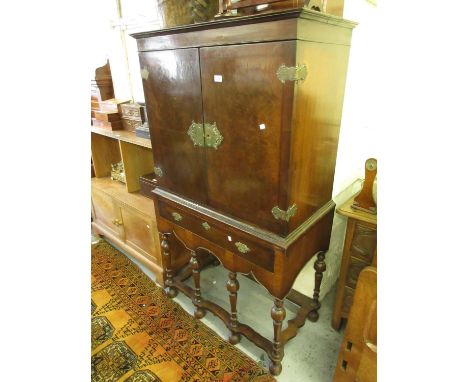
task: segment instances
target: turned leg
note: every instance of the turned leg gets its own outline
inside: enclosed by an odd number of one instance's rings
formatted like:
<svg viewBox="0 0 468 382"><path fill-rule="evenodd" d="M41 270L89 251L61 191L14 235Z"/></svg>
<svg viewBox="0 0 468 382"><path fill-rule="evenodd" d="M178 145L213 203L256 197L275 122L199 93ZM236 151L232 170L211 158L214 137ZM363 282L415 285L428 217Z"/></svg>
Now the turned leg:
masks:
<svg viewBox="0 0 468 382"><path fill-rule="evenodd" d="M321 284L323 276L323 273L326 269L326 264L324 260L325 258L325 252L318 252L317 259L314 264L315 274L315 285L313 297L313 301L316 307L310 312L308 316L311 321L316 322L319 317L318 311L321 305L319 301L320 289Z"/></svg>
<svg viewBox="0 0 468 382"><path fill-rule="evenodd" d="M229 295L231 310L230 322L229 327L231 331L231 334L228 341L232 344L236 344L240 342L240 334L236 332L238 326L237 311L237 293L239 289L239 284L236 273L232 272L229 272L229 279L226 284L226 287L229 293Z"/></svg>
<svg viewBox="0 0 468 382"><path fill-rule="evenodd" d="M166 272L165 287L165 291L167 295L171 298L177 297L177 291L173 285L173 272L171 264L171 259L169 247L169 234L162 233L161 236L161 248L163 252L164 267Z"/></svg>
<svg viewBox="0 0 468 382"><path fill-rule="evenodd" d="M282 323L286 316L285 308L284 310L283 305L284 300L277 299L275 298L273 307L271 311L271 316L273 320L273 328L274 332L273 347L270 357L271 363L270 361L269 369L270 373L275 376L279 375L281 373L282 367L281 361L284 354L283 349L284 345L281 341L281 335Z"/></svg>
<svg viewBox="0 0 468 382"><path fill-rule="evenodd" d="M201 302L200 276L199 263L197 257L196 251L192 251L192 256L190 262L192 270L192 275L194 280L195 290L195 294L193 302L195 306L195 310L194 314L195 318L200 319L204 317L207 312L200 306Z"/></svg>

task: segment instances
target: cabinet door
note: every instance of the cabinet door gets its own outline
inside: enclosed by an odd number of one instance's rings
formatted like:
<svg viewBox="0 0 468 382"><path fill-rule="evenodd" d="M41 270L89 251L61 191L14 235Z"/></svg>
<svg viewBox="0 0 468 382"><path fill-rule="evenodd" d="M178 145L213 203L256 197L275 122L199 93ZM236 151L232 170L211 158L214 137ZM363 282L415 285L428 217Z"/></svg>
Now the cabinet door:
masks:
<svg viewBox="0 0 468 382"><path fill-rule="evenodd" d="M188 134L192 122L203 124L199 60L198 48L163 51L141 52L140 56L143 84L155 166L162 170L162 176L158 180L159 186L180 195L202 203L206 203L206 191L205 156L203 148L194 145Z"/></svg>
<svg viewBox="0 0 468 382"><path fill-rule="evenodd" d="M110 231L119 238L122 238L121 218L119 210L115 203L114 199L109 195L97 189L92 188L92 201L94 214L93 218L94 218L95 223Z"/></svg>
<svg viewBox="0 0 468 382"><path fill-rule="evenodd" d="M159 244L155 240L157 235L155 222L149 217L133 209L126 206L121 206L120 208L124 231L125 243L136 250L145 254L151 259L161 266L161 261L159 248Z"/></svg>
<svg viewBox="0 0 468 382"><path fill-rule="evenodd" d="M278 206L284 210L286 199L286 181L287 171L286 162L289 156L289 135L294 87L294 82L290 81L281 82L276 74L280 65L295 66L295 42L291 41L200 48L200 54L205 130L208 124L215 124L223 138L222 142L217 149L206 148L208 204L214 208L250 222L254 224L281 234L285 231L285 223L275 219L271 212L273 207ZM283 172L281 163L286 168Z"/></svg>

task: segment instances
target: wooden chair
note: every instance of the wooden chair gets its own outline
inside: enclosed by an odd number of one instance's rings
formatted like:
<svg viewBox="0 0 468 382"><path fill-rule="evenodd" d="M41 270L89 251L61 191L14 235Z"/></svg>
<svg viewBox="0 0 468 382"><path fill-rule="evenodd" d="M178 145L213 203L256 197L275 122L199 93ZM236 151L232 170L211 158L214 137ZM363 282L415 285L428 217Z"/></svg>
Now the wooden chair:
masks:
<svg viewBox="0 0 468 382"><path fill-rule="evenodd" d="M340 348L340 351L335 371L334 382L375 382L377 379L377 268L370 266L363 269L360 274L357 284L356 291L349 316L344 338Z"/></svg>

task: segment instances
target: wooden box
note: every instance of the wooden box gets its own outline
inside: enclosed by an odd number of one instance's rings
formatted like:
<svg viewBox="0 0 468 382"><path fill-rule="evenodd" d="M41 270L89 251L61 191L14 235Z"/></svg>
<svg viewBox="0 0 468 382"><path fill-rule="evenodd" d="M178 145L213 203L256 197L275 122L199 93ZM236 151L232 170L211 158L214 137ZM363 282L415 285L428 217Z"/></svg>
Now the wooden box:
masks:
<svg viewBox="0 0 468 382"><path fill-rule="evenodd" d="M100 121L107 122L113 122L120 121L120 117L119 113L113 112L95 111L95 118Z"/></svg>
<svg viewBox="0 0 468 382"><path fill-rule="evenodd" d="M141 126L141 122L136 120L127 119L123 119L122 117L122 121L123 129L131 132L135 132L135 130Z"/></svg>
<svg viewBox="0 0 468 382"><path fill-rule="evenodd" d="M126 119L131 120L138 121L141 123L145 122L144 112L144 108L142 105L135 103L127 103L121 105L121 115L122 119Z"/></svg>
<svg viewBox="0 0 468 382"><path fill-rule="evenodd" d="M125 104L130 102L131 101L127 100L109 99L104 101L100 102L100 110L104 112L116 113L120 113L122 103L123 104Z"/></svg>

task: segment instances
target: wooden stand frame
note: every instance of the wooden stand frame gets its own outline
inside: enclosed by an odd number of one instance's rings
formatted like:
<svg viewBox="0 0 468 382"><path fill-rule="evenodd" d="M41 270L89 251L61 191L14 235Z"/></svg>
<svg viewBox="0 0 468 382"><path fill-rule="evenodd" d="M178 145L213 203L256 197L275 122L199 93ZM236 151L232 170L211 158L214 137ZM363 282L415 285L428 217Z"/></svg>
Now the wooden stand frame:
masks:
<svg viewBox="0 0 468 382"><path fill-rule="evenodd" d="M315 323L319 317L318 311L320 307L319 296L321 282L325 269L324 252L318 252L314 267L316 271L314 294L312 299L292 289L286 298L300 307L294 318L288 320L288 325L285 329L281 330L283 320L287 317L283 305L285 300L273 297L274 303L271 312L271 317L273 321L273 341L268 339L261 335L250 326L237 320L237 293L239 289L239 285L236 272L229 272L226 288L229 293L230 307L230 312L213 302L203 299L201 291L200 272L204 265L217 262L216 256L206 249L200 248L192 251L191 262L174 277L171 267L171 255L168 238L171 234L161 232L161 247L164 251L164 266L166 270L165 286L166 294L173 299L179 291L191 299L194 305L194 317L198 319L202 318L206 315L206 311L209 311L222 320L231 333L228 339L231 344L238 344L243 336L247 338L267 353L270 359L270 372L274 375L280 375L282 368L281 361L284 355L284 347L287 342L296 336L299 330L305 323L307 317ZM194 289L184 283L191 275L194 281ZM255 280L249 275L243 275L249 278Z"/></svg>

